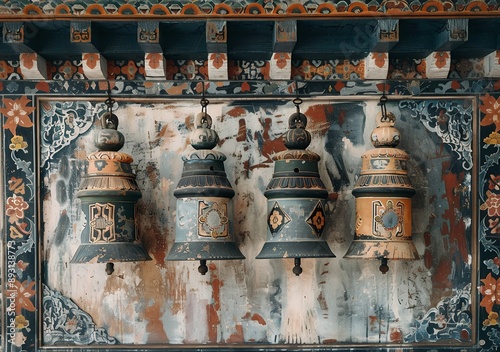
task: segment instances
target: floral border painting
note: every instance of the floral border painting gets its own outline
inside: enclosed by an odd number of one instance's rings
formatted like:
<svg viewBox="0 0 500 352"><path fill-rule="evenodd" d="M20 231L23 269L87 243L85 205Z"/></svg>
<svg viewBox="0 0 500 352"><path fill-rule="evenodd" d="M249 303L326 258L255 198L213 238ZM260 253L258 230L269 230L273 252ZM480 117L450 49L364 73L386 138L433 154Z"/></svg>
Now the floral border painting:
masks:
<svg viewBox="0 0 500 352"><path fill-rule="evenodd" d="M480 153L479 186L479 205L480 209L479 236L481 258L480 275L480 322L482 330L480 344L485 351L495 351L500 345L499 307L500 301L500 258L500 170L499 166L500 152L500 96L487 94L480 98L479 110L481 115L480 119L482 146Z"/></svg>
<svg viewBox="0 0 500 352"><path fill-rule="evenodd" d="M62 294L40 284L36 275L44 269L38 268L37 231L36 223L38 198L36 165L38 156L51 155L58 150L40 150L36 145L36 95L23 95L22 91L40 92L31 82L8 82L16 95L5 95L1 97L0 112L2 119L4 194L4 267L3 286L4 324L2 335L7 350L39 350L38 330L41 325L50 338L69 343L76 343L79 331L86 336L80 341L84 344L115 344L119 342L96 324L88 314L82 311ZM471 336L476 336L475 346L459 348L463 350L496 351L500 346L500 169L500 94L491 92L475 97L479 119L477 158L477 192L478 224L477 249L479 253L478 283L471 282L472 287L478 287L477 312L478 331ZM461 305L468 305L468 296L457 290L451 300L436 301L436 310L428 312L422 316L417 332L436 328L434 325L452 304L456 309L454 324L460 325L469 318L470 314L462 315ZM346 95L379 93L374 84L354 83L340 82L325 82L324 87L339 88L322 90L319 85L301 85L299 89L317 94L341 94ZM48 120L43 122L53 126L55 131L70 138L75 133L90 128L93 122L92 114L86 116L87 106L75 107L74 113L83 118L76 122L71 114L67 115L64 124ZM422 83L421 89L433 89L436 96L447 89L449 94L463 93L459 89L476 89L483 92L487 86L493 89L492 85L472 81L467 84L461 82L453 89L451 81L443 85L435 83ZM44 84L42 89L53 94L61 94L60 89L80 93L103 93L97 88L92 88L88 85L72 84L68 87L55 84ZM133 84L117 85L115 93L125 95L132 92L125 87L138 88ZM55 326L55 317L62 313L67 314L66 324ZM46 301L43 316L38 303L43 291L47 292L43 296L51 299ZM247 83L250 90L261 89L252 82L239 82L238 89ZM181 86L192 94L197 88L197 84ZM212 94L223 93L225 87L219 86L211 90ZM408 344L412 338L419 339L418 333L413 336L400 339ZM399 87L406 87L405 94L409 94L414 88L402 83ZM262 96L273 93L273 89L255 93ZM453 350L453 347L443 347L437 344L435 350ZM282 86L284 92L289 90L292 84ZM54 317L45 316L45 312L54 312ZM391 83L390 91L396 89L397 84ZM144 95L145 89L139 84L139 91ZM330 341L331 346L336 348L335 341ZM163 91L172 88L162 85ZM365 91L368 86L376 90ZM464 191L456 188L457 194ZM452 320L441 322L447 325ZM63 144L54 148L65 148ZM65 111L71 111L69 104ZM52 115L63 116L59 112ZM48 139L52 136L41 136Z"/></svg>

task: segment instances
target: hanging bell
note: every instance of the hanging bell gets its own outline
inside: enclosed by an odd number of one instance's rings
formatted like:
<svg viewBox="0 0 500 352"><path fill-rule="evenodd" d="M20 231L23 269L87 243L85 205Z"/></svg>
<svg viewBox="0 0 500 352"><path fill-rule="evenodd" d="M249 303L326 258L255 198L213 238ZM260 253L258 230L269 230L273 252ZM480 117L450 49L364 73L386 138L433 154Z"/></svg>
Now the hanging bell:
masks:
<svg viewBox="0 0 500 352"><path fill-rule="evenodd" d="M139 261L152 260L137 238L135 226L135 210L136 204L141 197L141 192L137 184L130 165L133 160L131 156L118 151L124 146L124 135L117 130L118 124L118 118L111 110L112 101L107 100L108 110L100 119L101 125L94 138L94 144L99 150L87 156L88 170L81 183L76 195L81 201L82 210L87 221L81 235L81 244L72 259L71 263L108 263L105 270L110 275L113 271L113 262Z"/></svg>
<svg viewBox="0 0 500 352"><path fill-rule="evenodd" d="M409 180L407 169L408 155L405 151L395 147L400 143L400 132L394 127L395 121L395 115L382 109L382 113L377 114L377 126L371 134L371 141L375 148L365 152L362 156L362 164L361 173L352 192L356 199L356 219L354 240L344 258L380 259L381 263L379 270L385 274L389 269L387 263L388 259L396 259L409 260L418 259L419 255L413 242L411 233L412 225L411 220L412 210L411 197L416 193Z"/></svg>
<svg viewBox="0 0 500 352"><path fill-rule="evenodd" d="M177 199L176 235L174 243L167 256L167 260L200 260L200 265L197 270L204 276L208 270L206 260L220 260L241 259L245 258L236 245L233 238L233 212L231 200L235 193L225 173L224 164L226 157L222 152L212 150L217 144L219 140L217 132L211 129L212 119L205 111L208 100L202 99L203 110L195 118L196 129L191 133L190 142L195 151L182 158L184 162L182 176L173 194Z"/></svg>
<svg viewBox="0 0 500 352"><path fill-rule="evenodd" d="M306 116L299 111L300 99L294 99L298 111L289 117L289 130L282 135L282 139L287 150L279 152L273 157L274 163L274 171L273 176L264 193L267 200L267 240L256 259L294 258L294 264L293 273L298 276L302 273L301 258L335 257L325 240L321 238L325 225L325 208L324 203L328 193L319 175L318 166L320 155L305 149L310 145L311 137L310 133L306 130L307 120Z"/></svg>

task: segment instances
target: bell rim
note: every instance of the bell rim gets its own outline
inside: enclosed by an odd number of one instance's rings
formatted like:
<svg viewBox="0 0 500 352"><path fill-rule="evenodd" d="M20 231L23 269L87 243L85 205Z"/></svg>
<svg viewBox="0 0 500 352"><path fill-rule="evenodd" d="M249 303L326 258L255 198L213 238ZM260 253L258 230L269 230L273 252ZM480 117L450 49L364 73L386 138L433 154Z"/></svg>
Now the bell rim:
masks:
<svg viewBox="0 0 500 352"><path fill-rule="evenodd" d="M259 254L254 258L258 259L303 258L336 258L336 256L329 247L326 241L288 241L284 242L266 242ZM309 248L308 252L303 249ZM282 248L275 248L278 246Z"/></svg>
<svg viewBox="0 0 500 352"><path fill-rule="evenodd" d="M101 243L97 244L89 243L83 243L80 245L70 261L70 263L76 264L81 263L97 263L120 262L125 262L148 261L152 259L144 247L141 242L135 241L136 242L118 243ZM116 250L119 245L120 247L119 255L113 256L106 252L112 248ZM131 257L126 257L125 255L129 255ZM132 257L134 255L137 257Z"/></svg>
<svg viewBox="0 0 500 352"><path fill-rule="evenodd" d="M420 256L416 247L413 241L408 239L409 240L368 240L362 239L364 240L354 240L343 258L350 259L384 259L382 258L393 260L419 260ZM394 245L406 247L402 253L407 253L409 256L396 256L388 254L385 254L384 250L386 250L390 245ZM380 246L377 251L372 251L366 250L366 244L368 243L379 244Z"/></svg>
<svg viewBox="0 0 500 352"><path fill-rule="evenodd" d="M210 260L236 260L247 259L241 252L235 242L225 241L215 241L211 242L207 241L193 241L189 242L174 242L166 257L166 260L171 261L187 261ZM227 252L223 254L215 254L215 250ZM182 247L188 244L188 249ZM223 248L216 248L214 247L225 247Z"/></svg>

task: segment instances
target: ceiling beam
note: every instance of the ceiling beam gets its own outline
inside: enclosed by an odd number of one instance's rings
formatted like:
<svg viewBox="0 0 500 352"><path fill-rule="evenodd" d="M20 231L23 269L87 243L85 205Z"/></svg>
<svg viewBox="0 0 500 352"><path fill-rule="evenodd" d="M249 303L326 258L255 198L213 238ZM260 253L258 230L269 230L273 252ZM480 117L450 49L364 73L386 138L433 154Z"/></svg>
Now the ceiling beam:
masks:
<svg viewBox="0 0 500 352"><path fill-rule="evenodd" d="M208 59L207 67L209 79L227 80L229 75L228 68L227 40L228 36L227 29L227 22L223 20L208 20L206 23L206 43Z"/></svg>
<svg viewBox="0 0 500 352"><path fill-rule="evenodd" d="M292 65L292 52L295 46L297 39L297 20L283 20L274 22L273 39L273 52L269 61L270 67L269 74L271 79L284 79L288 80L291 79Z"/></svg>
<svg viewBox="0 0 500 352"><path fill-rule="evenodd" d="M99 35L98 31L92 21L72 21L70 24L70 43L80 49L82 53L99 53L99 49L96 47L95 40Z"/></svg>
<svg viewBox="0 0 500 352"><path fill-rule="evenodd" d="M159 22L155 21L140 21L137 25L137 41L145 53L162 53L163 50L160 39L160 29Z"/></svg>
<svg viewBox="0 0 500 352"><path fill-rule="evenodd" d="M35 50L27 45L26 36L25 37L26 30L24 22L3 22L2 39L3 43L10 47L15 53L33 53Z"/></svg>
<svg viewBox="0 0 500 352"><path fill-rule="evenodd" d="M441 31L438 32L434 37L434 51L438 52L443 51L450 51L467 42L468 40L468 19L447 19L446 24Z"/></svg>
<svg viewBox="0 0 500 352"><path fill-rule="evenodd" d="M399 41L399 19L384 19L377 21L377 25L374 32L372 36L373 40L373 45L371 49L372 52L389 52Z"/></svg>

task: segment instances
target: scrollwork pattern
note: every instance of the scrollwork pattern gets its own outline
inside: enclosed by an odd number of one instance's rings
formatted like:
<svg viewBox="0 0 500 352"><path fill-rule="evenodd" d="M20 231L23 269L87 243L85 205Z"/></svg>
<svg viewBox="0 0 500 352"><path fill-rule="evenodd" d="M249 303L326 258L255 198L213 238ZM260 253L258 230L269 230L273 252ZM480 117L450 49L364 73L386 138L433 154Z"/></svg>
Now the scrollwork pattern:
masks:
<svg viewBox="0 0 500 352"><path fill-rule="evenodd" d="M471 284L467 284L463 289L454 290L454 295L444 298L434 307L428 310L420 320L416 320L413 332L405 337L405 343L410 343L426 341L436 341L448 339L463 341L471 338L473 325L472 322L471 301Z"/></svg>
<svg viewBox="0 0 500 352"><path fill-rule="evenodd" d="M461 162L462 166L465 170L471 170L473 166L472 149L472 130L465 126L471 126L472 122L472 111L471 106L467 106L454 101L436 101L428 100L419 102L417 101L410 101L404 100L399 103L400 109L410 109L412 118L418 118L426 128L426 129L440 137L443 142L448 145Z"/></svg>
<svg viewBox="0 0 500 352"><path fill-rule="evenodd" d="M41 129L43 133L41 136L41 167L48 167L48 162L62 149L67 146L80 135L88 131L93 124L95 116L100 116L104 108L103 104L94 105L90 102L86 101L71 101L69 102L51 102L40 106L43 110L41 122Z"/></svg>
<svg viewBox="0 0 500 352"><path fill-rule="evenodd" d="M59 342L73 343L77 345L104 344L111 345L120 343L113 337L108 335L107 331L103 328L96 327L90 315L82 310L70 299L64 296L59 292L51 290L45 283L43 286L43 342L48 345L54 345Z"/></svg>

